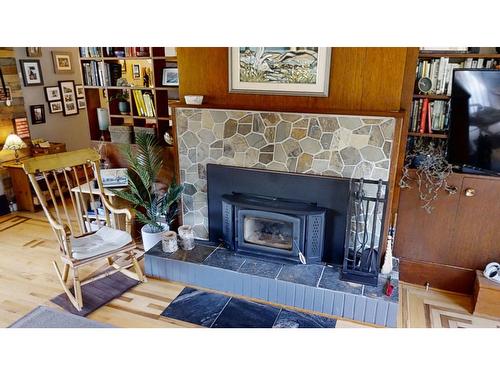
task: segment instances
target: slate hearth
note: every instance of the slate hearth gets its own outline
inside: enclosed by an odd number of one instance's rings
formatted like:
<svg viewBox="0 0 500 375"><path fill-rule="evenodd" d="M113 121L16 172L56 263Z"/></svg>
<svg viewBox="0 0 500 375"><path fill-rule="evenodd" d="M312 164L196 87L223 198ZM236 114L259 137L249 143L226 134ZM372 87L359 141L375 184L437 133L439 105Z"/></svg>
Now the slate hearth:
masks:
<svg viewBox="0 0 500 375"><path fill-rule="evenodd" d="M187 284L295 307L388 327L397 327L398 294L398 286L395 280L395 290L391 298L383 294L383 280L378 287L371 287L345 282L339 279L340 267L319 264L297 265L274 263L236 254L232 251L198 242L195 248L190 251L179 250L171 254L162 252L161 242L148 251L145 256L145 271L148 276L175 281Z"/></svg>
<svg viewBox="0 0 500 375"><path fill-rule="evenodd" d="M335 328L336 319L328 318L323 316L290 310L269 305L245 300L216 293L207 292L187 287L168 305L161 315L167 317L188 322L210 328Z"/></svg>

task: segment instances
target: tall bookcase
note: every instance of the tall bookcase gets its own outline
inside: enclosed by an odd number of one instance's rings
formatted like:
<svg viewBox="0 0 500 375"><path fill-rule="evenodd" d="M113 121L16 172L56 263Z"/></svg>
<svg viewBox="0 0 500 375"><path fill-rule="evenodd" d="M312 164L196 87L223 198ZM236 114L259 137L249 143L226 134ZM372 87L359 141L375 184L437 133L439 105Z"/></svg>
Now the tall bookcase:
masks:
<svg viewBox="0 0 500 375"><path fill-rule="evenodd" d="M451 88L447 89L452 83L451 79L453 68L477 68L478 63L481 64L481 68L486 68L486 62L493 60L493 62L488 64L488 68L493 69L499 69L500 59L500 54L484 53L422 52L421 50L418 57L416 71L416 76L413 99L408 127L408 132L407 153L412 149L417 141L424 142L432 142L440 146L446 151L448 132L448 124ZM424 101L434 105L434 108L439 108L440 117L436 116L432 119L439 125L430 132L427 124L424 130L420 129L422 113L422 108ZM427 93L424 93L419 90L418 83L423 74L422 69L423 62L429 67L434 63L434 76L429 68L426 76L430 78L434 89ZM439 65L444 67L441 78L439 75ZM438 91L436 88L444 79L449 81L443 83ZM447 79L447 66L450 71ZM425 121L428 124L428 116Z"/></svg>
<svg viewBox="0 0 500 375"><path fill-rule="evenodd" d="M163 68L177 68L177 58L175 54L175 48L163 47L81 47L79 60L82 73L89 123L91 140L110 142L111 140L109 131L100 132L97 113L97 108L108 108L109 124L126 126L154 128L159 141L166 146L164 139L165 131L175 137L172 126L172 120L170 104L177 101L179 97L179 85L171 83L167 86L162 84ZM140 110L134 95L134 89L142 94L147 92L151 94L154 111L153 116L145 116ZM116 70L114 79L104 78L106 66L117 66L118 63L121 67L121 78L126 78L129 86L117 86L116 81ZM122 91L128 93L128 99L130 110L128 114L121 114L118 107L118 100L108 100ZM145 73L149 78L149 82L144 82ZM90 76L88 72L91 68Z"/></svg>

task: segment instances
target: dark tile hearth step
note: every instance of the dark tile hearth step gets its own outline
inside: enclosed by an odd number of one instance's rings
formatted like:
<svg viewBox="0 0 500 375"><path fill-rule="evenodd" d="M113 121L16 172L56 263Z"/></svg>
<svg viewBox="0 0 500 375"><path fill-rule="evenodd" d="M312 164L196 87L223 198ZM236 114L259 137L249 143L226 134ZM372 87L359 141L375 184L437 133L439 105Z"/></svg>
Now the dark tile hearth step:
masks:
<svg viewBox="0 0 500 375"><path fill-rule="evenodd" d="M273 306L210 292L202 291L192 288L185 288L161 314L163 316L196 324L206 327L217 328L335 328L336 319L280 308Z"/></svg>
<svg viewBox="0 0 500 375"><path fill-rule="evenodd" d="M160 243L148 251L145 256L145 271L147 275L231 294L238 295L297 308L384 326L393 327L397 326L398 297L398 285L397 280L392 281L395 287L392 297L384 296L384 281L381 277L378 287L370 287L340 280L340 267L317 264L285 264L269 262L265 260L241 255L221 247L212 246L203 242L198 242L192 251L178 251L172 254L163 253Z"/></svg>

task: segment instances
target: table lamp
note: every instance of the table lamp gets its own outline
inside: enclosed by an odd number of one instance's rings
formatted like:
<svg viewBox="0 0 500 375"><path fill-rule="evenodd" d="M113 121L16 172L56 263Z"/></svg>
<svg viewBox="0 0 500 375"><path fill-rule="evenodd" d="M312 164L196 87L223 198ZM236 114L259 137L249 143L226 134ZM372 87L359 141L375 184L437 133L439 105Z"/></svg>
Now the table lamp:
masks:
<svg viewBox="0 0 500 375"><path fill-rule="evenodd" d="M3 149L4 150L13 150L15 153L15 158L16 164L20 164L19 159L18 150L24 148L28 147L27 146L24 142L18 135L14 134L9 134L4 144Z"/></svg>

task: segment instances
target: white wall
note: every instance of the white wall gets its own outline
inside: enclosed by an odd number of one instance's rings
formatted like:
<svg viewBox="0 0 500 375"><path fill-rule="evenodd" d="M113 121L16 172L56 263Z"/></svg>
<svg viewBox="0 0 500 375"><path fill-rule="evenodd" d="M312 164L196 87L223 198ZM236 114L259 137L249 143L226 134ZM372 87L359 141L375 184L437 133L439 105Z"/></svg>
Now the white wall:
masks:
<svg viewBox="0 0 500 375"><path fill-rule="evenodd" d="M67 47L49 48L42 48L42 57L27 57L25 47L15 47L18 70L20 73L19 59L36 59L40 61L44 83L44 86L39 86L35 86L25 87L22 82L22 77L20 77L24 101L25 108L30 124L30 129L32 138L42 138L54 142L61 142L65 143L68 151L90 146L90 134L88 124L88 119L86 109L80 110L79 115L69 116L65 116L61 113L50 114L48 104L45 97L44 87L45 86L56 86L60 80L74 80L75 84L81 84L82 82L80 65L78 60L79 52L78 48ZM72 57L73 73L69 74L54 74L51 50L68 51L72 52ZM30 110L30 105L44 104L45 108L46 124L31 125Z"/></svg>

